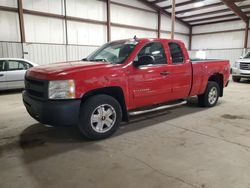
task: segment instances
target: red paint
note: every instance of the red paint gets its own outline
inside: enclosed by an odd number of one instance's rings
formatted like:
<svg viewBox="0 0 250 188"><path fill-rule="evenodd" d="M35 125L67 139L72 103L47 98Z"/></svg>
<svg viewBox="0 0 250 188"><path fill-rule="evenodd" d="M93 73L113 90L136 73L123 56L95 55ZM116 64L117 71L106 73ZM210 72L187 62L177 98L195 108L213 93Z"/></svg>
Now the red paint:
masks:
<svg viewBox="0 0 250 188"><path fill-rule="evenodd" d="M71 79L75 80L76 86L76 97L79 98L83 97L87 92L100 88L114 86L120 87L123 91L127 108L129 110L145 106L184 98L195 95L202 94L205 90L209 77L218 73L223 75L224 85L225 86L229 78L229 61L225 60L197 63L191 63L188 53L183 43L177 40L157 39L138 39L138 43L134 50L124 63L116 65L99 62L85 62L81 61L71 62L59 63L36 67L31 69L26 73L30 76L38 79L55 80L62 80ZM168 64L156 66L150 66L142 68L137 68L133 65L133 61L138 52L146 43L156 41L160 42L163 44L167 58ZM183 64L176 65L172 64L171 56L168 46L168 42L175 42L180 45L183 51L185 59ZM164 71L171 73L168 75L160 75Z"/></svg>

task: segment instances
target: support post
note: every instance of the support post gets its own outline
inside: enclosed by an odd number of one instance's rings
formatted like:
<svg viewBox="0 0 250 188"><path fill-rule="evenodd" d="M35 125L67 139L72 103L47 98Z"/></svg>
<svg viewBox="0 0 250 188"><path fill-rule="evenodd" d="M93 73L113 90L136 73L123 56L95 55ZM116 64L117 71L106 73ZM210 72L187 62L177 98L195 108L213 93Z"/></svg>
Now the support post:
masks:
<svg viewBox="0 0 250 188"><path fill-rule="evenodd" d="M24 43L25 43L25 31L24 26L23 11L22 0L17 0L18 6L18 10L19 22L20 28L21 42Z"/></svg>
<svg viewBox="0 0 250 188"><path fill-rule="evenodd" d="M107 41L110 42L111 38L111 28L110 13L110 0L106 0L107 12Z"/></svg>
<svg viewBox="0 0 250 188"><path fill-rule="evenodd" d="M19 25L20 29L21 45L22 47L22 58L24 58L24 43L26 42L25 35L24 22L23 15L23 11L22 0L17 0L18 8Z"/></svg>
<svg viewBox="0 0 250 188"><path fill-rule="evenodd" d="M192 26L190 26L189 31L189 48L187 49L192 50Z"/></svg>
<svg viewBox="0 0 250 188"><path fill-rule="evenodd" d="M65 28L65 42L67 46L68 44L68 34L67 19L67 2L66 1L68 0L64 0L64 14Z"/></svg>
<svg viewBox="0 0 250 188"><path fill-rule="evenodd" d="M244 46L245 50L248 46L248 35L249 25L249 21L246 22L245 33Z"/></svg>
<svg viewBox="0 0 250 188"><path fill-rule="evenodd" d="M161 12L159 9L158 14L158 28L157 32L158 30L158 35L157 35L159 39L161 36Z"/></svg>
<svg viewBox="0 0 250 188"><path fill-rule="evenodd" d="M64 14L65 28L65 42L66 46L65 44L66 56L66 61L68 61L68 33L67 18L67 2L66 1L68 0L64 0Z"/></svg>
<svg viewBox="0 0 250 188"><path fill-rule="evenodd" d="M172 20L171 35L171 39L174 39L175 23L175 0L172 0L172 12L171 16Z"/></svg>

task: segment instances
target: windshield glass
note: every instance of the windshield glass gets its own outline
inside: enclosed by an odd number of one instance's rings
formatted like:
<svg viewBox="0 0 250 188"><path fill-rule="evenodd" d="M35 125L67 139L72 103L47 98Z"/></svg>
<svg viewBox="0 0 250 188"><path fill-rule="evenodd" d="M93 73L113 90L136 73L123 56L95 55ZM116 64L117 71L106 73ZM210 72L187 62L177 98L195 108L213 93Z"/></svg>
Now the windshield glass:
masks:
<svg viewBox="0 0 250 188"><path fill-rule="evenodd" d="M108 62L116 64L120 64L123 63L130 54L134 49L137 43L138 42L132 41L129 41L125 42L118 42L110 43L106 44L97 50L85 59L83 60L92 61L101 61Z"/></svg>
<svg viewBox="0 0 250 188"><path fill-rule="evenodd" d="M250 57L250 52L248 52L244 57L244 59L249 59Z"/></svg>

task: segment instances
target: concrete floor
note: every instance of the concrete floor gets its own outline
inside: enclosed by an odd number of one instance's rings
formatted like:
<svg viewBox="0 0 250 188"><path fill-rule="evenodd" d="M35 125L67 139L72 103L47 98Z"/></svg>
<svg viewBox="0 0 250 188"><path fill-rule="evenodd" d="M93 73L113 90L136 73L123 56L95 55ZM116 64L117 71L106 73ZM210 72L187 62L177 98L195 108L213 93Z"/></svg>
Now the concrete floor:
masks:
<svg viewBox="0 0 250 188"><path fill-rule="evenodd" d="M7 188L23 187L27 188L46 187L117 188L136 188L140 187L149 188L188 188L192 187L209 188L250 188L250 82L236 83L231 83L225 91L225 97L221 98L217 106L209 109L196 107L196 99L190 99L188 105L178 108L135 118L128 124L123 124L114 136L106 140L91 142L84 139L75 128L59 128L47 127L38 123L27 114L22 103L20 92L0 93L0 188Z"/></svg>

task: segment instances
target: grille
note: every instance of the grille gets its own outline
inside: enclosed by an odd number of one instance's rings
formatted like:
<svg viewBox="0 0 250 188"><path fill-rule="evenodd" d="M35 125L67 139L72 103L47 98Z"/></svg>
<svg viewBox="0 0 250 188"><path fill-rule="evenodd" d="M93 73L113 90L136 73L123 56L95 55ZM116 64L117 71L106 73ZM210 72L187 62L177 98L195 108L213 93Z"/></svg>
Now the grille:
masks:
<svg viewBox="0 0 250 188"><path fill-rule="evenodd" d="M28 94L29 95L34 98L42 100L46 100L48 97L48 81L44 80L40 80L32 78L25 77L25 89Z"/></svg>
<svg viewBox="0 0 250 188"><path fill-rule="evenodd" d="M240 64L240 69L243 70L250 70L250 63L246 63L242 62Z"/></svg>

